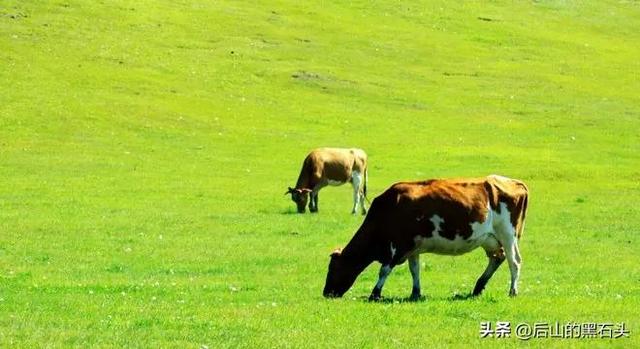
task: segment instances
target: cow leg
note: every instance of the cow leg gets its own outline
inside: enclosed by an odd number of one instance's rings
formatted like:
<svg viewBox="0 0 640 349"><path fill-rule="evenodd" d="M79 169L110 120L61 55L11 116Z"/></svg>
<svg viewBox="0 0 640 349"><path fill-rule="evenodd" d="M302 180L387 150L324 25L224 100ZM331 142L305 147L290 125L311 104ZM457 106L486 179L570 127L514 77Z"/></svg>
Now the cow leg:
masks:
<svg viewBox="0 0 640 349"><path fill-rule="evenodd" d="M421 296L420 278L419 273L420 275L419 253L414 255L408 258L409 268L412 276L413 282L412 292L409 300L419 300Z"/></svg>
<svg viewBox="0 0 640 349"><path fill-rule="evenodd" d="M359 199L361 210L362 215L366 215L367 211L365 197L363 192L361 191L359 191Z"/></svg>
<svg viewBox="0 0 640 349"><path fill-rule="evenodd" d="M517 295L518 291L518 283L521 266L521 258L518 246L518 241L516 237L516 230L510 223L506 221L495 231L497 239L504 249L506 260L508 262L511 275L511 282L509 294L512 297Z"/></svg>
<svg viewBox="0 0 640 349"><path fill-rule="evenodd" d="M355 183L354 185L353 203L353 207L351 212L352 214L356 214L357 210L358 203L359 199L359 193L358 195L357 190L355 187Z"/></svg>
<svg viewBox="0 0 640 349"><path fill-rule="evenodd" d="M309 206L310 212L318 212L319 191L327 185L328 183L324 182L320 182L313 188L310 194L310 199Z"/></svg>
<svg viewBox="0 0 640 349"><path fill-rule="evenodd" d="M521 265L521 258L518 246L518 242L514 235L516 234L503 234L507 236L505 236L499 240L503 247L506 259L507 263L508 262L511 275L511 282L509 294L512 297L517 295L518 291L518 282L520 273Z"/></svg>
<svg viewBox="0 0 640 349"><path fill-rule="evenodd" d="M363 180L361 172L355 171L352 174L352 180L351 180L354 192L353 194L353 198L354 202L351 214L356 214L358 205L360 201L361 197L361 192L360 188Z"/></svg>
<svg viewBox="0 0 640 349"><path fill-rule="evenodd" d="M318 212L318 191L313 191L310 193L310 197L309 208L310 212Z"/></svg>
<svg viewBox="0 0 640 349"><path fill-rule="evenodd" d="M375 301L380 299L381 297L381 292L387 277L391 272L393 267L389 264L385 264L387 265L382 265L379 272L378 280L369 298L370 301Z"/></svg>
<svg viewBox="0 0 640 349"><path fill-rule="evenodd" d="M485 270L482 274L477 281L472 294L473 296L477 296L481 294L485 287L487 283L498 268L505 260L504 250L496 238L492 236L488 237L482 246L484 249L488 258L488 264Z"/></svg>
<svg viewBox="0 0 640 349"><path fill-rule="evenodd" d="M490 279L499 266L504 262L505 258L504 253L503 255L502 250L499 254L495 254L491 255L492 254L487 253L489 262L484 272L477 281L473 291L473 296L477 296L481 294L485 287L487 283Z"/></svg>
<svg viewBox="0 0 640 349"><path fill-rule="evenodd" d="M505 252L507 261L508 261L511 274L511 282L509 296L513 297L517 295L518 291L518 282L520 274L521 264L521 258L518 245L518 242L514 237L511 242L510 246L505 246Z"/></svg>

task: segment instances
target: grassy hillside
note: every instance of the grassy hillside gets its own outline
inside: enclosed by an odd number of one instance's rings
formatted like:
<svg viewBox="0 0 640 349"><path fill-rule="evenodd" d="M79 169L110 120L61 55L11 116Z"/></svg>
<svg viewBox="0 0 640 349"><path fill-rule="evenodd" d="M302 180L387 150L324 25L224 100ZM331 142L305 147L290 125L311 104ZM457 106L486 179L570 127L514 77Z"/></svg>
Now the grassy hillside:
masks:
<svg viewBox="0 0 640 349"><path fill-rule="evenodd" d="M0 347L381 347L514 346L640 347L640 252L638 234L640 227L640 7L636 1L544 2L344 2L140 1L7 1L0 2ZM487 262L480 250L461 257L422 256L423 303L399 302L410 293L411 280L406 265L396 268L385 286L386 303L365 302L377 276L377 264L366 270L342 300L326 300L321 296L330 250L347 242L363 219L349 215L352 194L347 186L321 191L319 215L298 215L283 191L294 183L305 154L316 146L359 146L370 156L370 197L377 195L395 181L497 173L525 180L531 192L528 220L521 246L524 261L519 298L507 298L509 273L505 264L495 275L482 298L458 301L452 295L468 293ZM479 339L480 321L543 322L625 322L631 337L618 339Z"/></svg>

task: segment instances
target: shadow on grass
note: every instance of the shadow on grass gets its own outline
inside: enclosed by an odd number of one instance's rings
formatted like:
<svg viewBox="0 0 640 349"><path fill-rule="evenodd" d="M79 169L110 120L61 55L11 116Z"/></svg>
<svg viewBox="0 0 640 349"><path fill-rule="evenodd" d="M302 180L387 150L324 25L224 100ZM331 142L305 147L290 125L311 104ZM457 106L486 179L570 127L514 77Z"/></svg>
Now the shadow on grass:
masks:
<svg viewBox="0 0 640 349"><path fill-rule="evenodd" d="M363 296L357 298L357 300L365 302L386 304L397 303L421 303L429 301L425 296L422 296L418 299L413 299L409 297L383 297L378 300L369 300L369 297ZM488 297L483 298L480 296L475 296L471 293L465 294L457 294L444 298L440 299L436 298L430 298L430 300L444 300L452 302L469 301L473 301L481 299L487 300L490 302L496 302L492 297Z"/></svg>
<svg viewBox="0 0 640 349"><path fill-rule="evenodd" d="M479 301L487 303L497 303L498 301L496 298L491 295L474 295L471 293L467 293L469 294L455 294L451 297L447 297L446 300L455 302L464 301Z"/></svg>
<svg viewBox="0 0 640 349"><path fill-rule="evenodd" d="M418 297L420 298L414 299L410 297L394 297L384 298L384 296L381 300L377 301L371 301L374 302L380 302L384 304L393 303L418 303L427 302L427 297L423 296Z"/></svg>
<svg viewBox="0 0 640 349"><path fill-rule="evenodd" d="M472 294L473 293L461 294L457 294L457 293L447 298L447 300L454 301L462 301L473 300L478 298L479 297Z"/></svg>
<svg viewBox="0 0 640 349"><path fill-rule="evenodd" d="M394 303L419 303L427 301L427 298L424 296L422 296L417 299L413 299L410 297L382 297L377 300L369 300L369 296L362 296L357 298L360 301L371 303L389 304Z"/></svg>

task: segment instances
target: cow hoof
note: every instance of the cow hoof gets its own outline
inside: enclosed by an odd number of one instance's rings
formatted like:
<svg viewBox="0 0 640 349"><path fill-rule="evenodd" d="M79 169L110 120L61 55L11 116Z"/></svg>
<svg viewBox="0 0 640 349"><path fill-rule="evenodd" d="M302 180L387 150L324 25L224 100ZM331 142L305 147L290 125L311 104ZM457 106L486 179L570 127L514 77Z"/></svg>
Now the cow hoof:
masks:
<svg viewBox="0 0 640 349"><path fill-rule="evenodd" d="M518 293L517 290L513 289L511 290L510 291L509 296L512 297L516 297Z"/></svg>
<svg viewBox="0 0 640 349"><path fill-rule="evenodd" d="M382 299L381 295L377 295L371 294L368 299L369 301L373 302L377 302L381 300Z"/></svg>
<svg viewBox="0 0 640 349"><path fill-rule="evenodd" d="M424 299L424 297L422 295L418 293L419 294L411 294L410 298L409 296L409 301L414 302L416 302Z"/></svg>

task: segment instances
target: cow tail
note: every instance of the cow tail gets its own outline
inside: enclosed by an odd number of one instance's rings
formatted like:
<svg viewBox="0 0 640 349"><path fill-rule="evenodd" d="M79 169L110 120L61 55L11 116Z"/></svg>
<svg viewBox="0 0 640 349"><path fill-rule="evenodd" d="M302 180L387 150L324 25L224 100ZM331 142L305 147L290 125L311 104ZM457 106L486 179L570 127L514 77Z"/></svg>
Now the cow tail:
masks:
<svg viewBox="0 0 640 349"><path fill-rule="evenodd" d="M364 172L364 177L363 194L364 196L366 201L371 205L371 203L367 196L367 191L368 173L368 167L365 167Z"/></svg>
<svg viewBox="0 0 640 349"><path fill-rule="evenodd" d="M524 229L525 222L528 205L528 190L525 186L526 191L522 198L520 204L521 204L520 211L520 222L517 233L517 238L520 239L523 233Z"/></svg>

